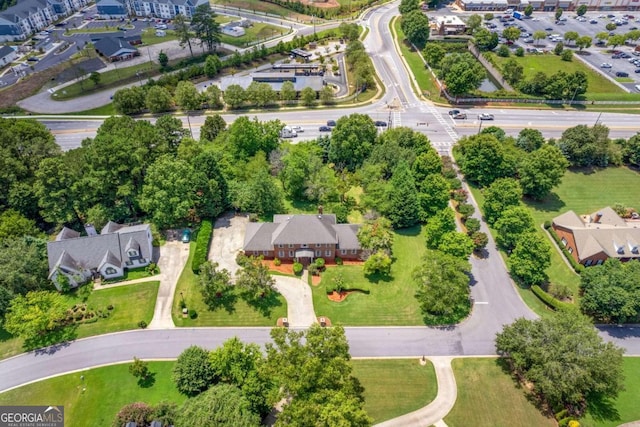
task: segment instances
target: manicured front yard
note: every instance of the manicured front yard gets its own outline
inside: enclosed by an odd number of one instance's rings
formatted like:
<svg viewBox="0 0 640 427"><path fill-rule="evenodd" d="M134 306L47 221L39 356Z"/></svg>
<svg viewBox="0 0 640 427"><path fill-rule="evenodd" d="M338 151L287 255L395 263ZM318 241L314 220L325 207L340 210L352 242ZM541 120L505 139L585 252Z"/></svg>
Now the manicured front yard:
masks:
<svg viewBox="0 0 640 427"><path fill-rule="evenodd" d="M498 363L498 359L490 358L475 359L469 358L455 359L452 363L457 385L457 399L452 411L443 419L449 427L462 427L466 426L483 427L551 427L557 425L554 420L544 417L540 412L526 397L523 390L515 384L509 373L502 370Z"/></svg>
<svg viewBox="0 0 640 427"><path fill-rule="evenodd" d="M281 295L277 294L272 298L265 300L262 306L255 307L250 305L235 292L231 292L226 299L233 303L212 312L203 301L202 296L198 288L198 278L191 269L191 264L195 249L195 241L191 242L189 259L178 281L172 310L174 323L179 327L218 326L275 326L278 318L287 316L287 302ZM196 310L198 317L194 319L182 317L180 306L180 302L183 297L188 309Z"/></svg>
<svg viewBox="0 0 640 427"><path fill-rule="evenodd" d="M0 405L45 405L56 404L65 406L66 427L81 427L110 426L119 409L126 404L139 401L154 404L164 401L171 401L181 405L186 398L177 391L171 379L171 373L174 362L149 362L149 368L153 375L153 381L149 386L141 387L137 384L137 380L128 371L129 363L98 368L49 379L0 394ZM408 360L361 360L353 361L354 373L365 389L365 410L378 422L389 419L424 406L434 399L436 394L436 382L432 364L420 366L417 360Z"/></svg>
<svg viewBox="0 0 640 427"><path fill-rule="evenodd" d="M68 339L80 338L114 332L139 328L137 323L144 320L148 325L152 319L159 285L159 281L150 281L137 284L127 285L102 290L92 291L86 302L87 308L91 310L100 310L111 313L108 318L99 318L96 322L80 324L67 335L62 334L61 338ZM25 351L23 347L24 339L12 337L0 329L0 358L10 357ZM64 295L69 307L82 302L82 298L75 293ZM52 344L44 337L42 345ZM113 305L113 310L107 310L107 305Z"/></svg>
<svg viewBox="0 0 640 427"><path fill-rule="evenodd" d="M356 360L352 361L354 369L353 374L358 378L365 389L364 393L365 399L365 410L373 419L375 424L413 411L427 405L434 400L437 394L437 384L433 365L429 362L422 367L416 359L391 359L389 360Z"/></svg>
<svg viewBox="0 0 640 427"><path fill-rule="evenodd" d="M181 404L186 398L177 391L171 379L171 372L174 362L149 362L149 368L153 375L153 383L148 387L141 388L134 377L128 371L128 363L83 371L46 380L0 394L0 405L65 405L65 427L82 427L111 426L119 409L126 404L141 401L151 404L156 404L164 400ZM84 381L80 378L84 374Z"/></svg>
<svg viewBox="0 0 640 427"><path fill-rule="evenodd" d="M419 226L396 232L394 238L393 256L395 260L392 265L391 278L374 277L370 279L364 276L362 265L350 265L330 267L323 273L320 285L312 287L314 307L317 315L329 317L334 324L338 322L345 325L420 325L424 324L417 300L414 296L416 289L411 276L414 269L418 264L426 249L424 237ZM327 297L327 288L332 285L332 279L338 275L342 275L346 289L353 288L370 291L369 295L362 293L352 293L343 302L332 302Z"/></svg>
<svg viewBox="0 0 640 427"><path fill-rule="evenodd" d="M240 47L247 47L249 43L265 41L270 38L286 34L291 31L286 28L263 23L256 22L250 27L245 29L245 34L239 37L235 37L223 34L221 34L221 42Z"/></svg>

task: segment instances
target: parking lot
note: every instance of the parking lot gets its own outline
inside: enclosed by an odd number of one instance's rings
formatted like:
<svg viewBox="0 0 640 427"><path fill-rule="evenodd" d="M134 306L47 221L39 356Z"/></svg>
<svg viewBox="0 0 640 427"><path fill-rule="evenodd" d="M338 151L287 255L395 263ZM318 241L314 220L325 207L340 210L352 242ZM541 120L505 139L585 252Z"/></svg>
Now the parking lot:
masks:
<svg viewBox="0 0 640 427"><path fill-rule="evenodd" d="M605 45L596 45L596 34L605 32L611 35L618 34L624 34L640 28L640 12L594 12L586 13L581 19L573 12L565 12L561 18L564 20L556 22L554 13L538 13L534 12L530 19L515 19L502 23L498 18L503 15L496 14L496 18L490 22L496 25L492 30L501 34L504 29L509 26L516 26L524 33L529 33L528 37L524 36L515 44L527 48L537 48L543 51L552 51L559 41L563 41L565 47L577 50L572 42L568 44L563 40L565 32L574 31L581 36L588 36L592 38L592 46L582 51L579 57L595 69L613 80L617 81L629 91L638 91L635 86L640 84L640 69L640 61L636 61L638 65L634 64L631 60L640 59L640 53L634 51L635 46L628 45L616 46L616 52L612 52L612 48ZM535 31L543 31L548 34L545 40L534 41L532 37ZM617 28L611 31L606 29L606 25L612 22L617 24ZM621 76L624 81L632 78L633 82L620 82ZM558 35L552 40L551 35ZM623 77L626 72L628 78Z"/></svg>

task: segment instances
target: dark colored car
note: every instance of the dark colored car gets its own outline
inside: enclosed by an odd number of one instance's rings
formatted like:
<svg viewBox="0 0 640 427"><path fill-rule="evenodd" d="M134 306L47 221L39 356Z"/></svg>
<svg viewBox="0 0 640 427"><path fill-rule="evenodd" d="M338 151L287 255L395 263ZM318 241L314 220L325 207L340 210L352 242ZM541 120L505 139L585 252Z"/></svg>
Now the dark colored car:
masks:
<svg viewBox="0 0 640 427"><path fill-rule="evenodd" d="M328 126L322 125L324 126L320 126L319 129L320 132L331 132L331 130L332 130L330 126Z"/></svg>
<svg viewBox="0 0 640 427"><path fill-rule="evenodd" d="M30 57L26 60L30 61L35 62L39 61L39 58L35 57Z"/></svg>
<svg viewBox="0 0 640 427"><path fill-rule="evenodd" d="M184 229L182 233L181 241L184 243L189 243L191 239L191 231L188 229Z"/></svg>
<svg viewBox="0 0 640 427"><path fill-rule="evenodd" d="M619 77L629 77L629 74L626 72L618 71L617 73L616 71L616 76Z"/></svg>
<svg viewBox="0 0 640 427"><path fill-rule="evenodd" d="M375 122L375 126L378 127L387 127L387 122L383 121L378 121L380 120L376 121Z"/></svg>
<svg viewBox="0 0 640 427"><path fill-rule="evenodd" d="M460 113L460 110L454 109L455 110L451 110L447 113L452 116L453 116Z"/></svg>
<svg viewBox="0 0 640 427"><path fill-rule="evenodd" d="M336 125L336 121L334 120L329 120L328 119L326 127L327 126L331 127L335 127Z"/></svg>

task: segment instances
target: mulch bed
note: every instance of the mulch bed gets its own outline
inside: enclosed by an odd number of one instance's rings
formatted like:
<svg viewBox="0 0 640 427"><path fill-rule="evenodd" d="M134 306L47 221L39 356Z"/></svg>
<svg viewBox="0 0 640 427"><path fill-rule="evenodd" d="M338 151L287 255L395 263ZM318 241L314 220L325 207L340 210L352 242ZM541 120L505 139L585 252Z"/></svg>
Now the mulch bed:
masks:
<svg viewBox="0 0 640 427"><path fill-rule="evenodd" d="M293 264L286 264L284 263L279 266L275 265L273 260L263 260L263 265L265 265L272 271L276 271L284 274L288 274L293 275Z"/></svg>
<svg viewBox="0 0 640 427"><path fill-rule="evenodd" d="M327 296L331 301L336 302L341 302L345 300L349 294L353 293L358 291L346 291L338 292L340 293L333 291L335 292L328 293Z"/></svg>

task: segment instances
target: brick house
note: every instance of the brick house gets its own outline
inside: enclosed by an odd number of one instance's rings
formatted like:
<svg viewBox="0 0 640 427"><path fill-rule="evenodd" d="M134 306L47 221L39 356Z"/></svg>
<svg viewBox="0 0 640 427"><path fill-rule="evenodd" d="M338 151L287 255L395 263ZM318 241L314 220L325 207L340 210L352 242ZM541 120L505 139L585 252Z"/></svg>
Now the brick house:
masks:
<svg viewBox="0 0 640 427"><path fill-rule="evenodd" d="M247 256L262 256L266 259L278 258L286 262L292 262L297 259L304 264L310 263L316 258L323 258L327 260L332 260L336 258L355 260L360 258L361 250L357 235L360 225L354 224L337 224L335 214L320 214L316 215L274 215L274 222L252 223L247 224L243 249Z"/></svg>
<svg viewBox="0 0 640 427"><path fill-rule="evenodd" d="M640 220L635 219L627 220L622 218L610 207L606 207L592 214L579 216L574 211L569 211L553 219L552 227L569 253L575 261L585 266L599 265L609 258L617 258L624 262L633 259L640 259L639 243L640 239Z"/></svg>

